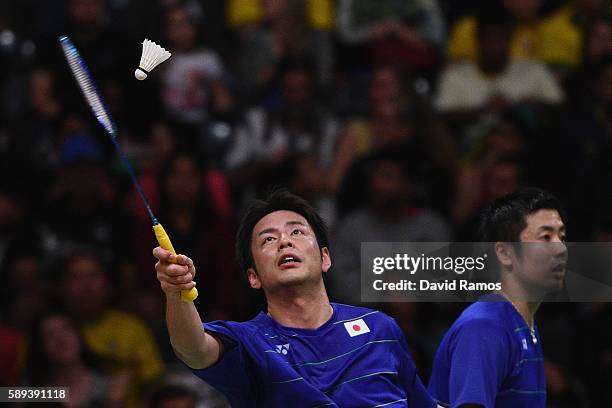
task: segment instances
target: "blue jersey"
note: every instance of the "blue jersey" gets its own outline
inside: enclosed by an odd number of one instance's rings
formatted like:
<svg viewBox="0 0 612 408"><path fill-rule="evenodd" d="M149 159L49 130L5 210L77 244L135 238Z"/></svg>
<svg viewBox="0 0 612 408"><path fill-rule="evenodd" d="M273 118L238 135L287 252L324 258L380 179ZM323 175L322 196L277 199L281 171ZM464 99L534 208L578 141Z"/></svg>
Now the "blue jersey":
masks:
<svg viewBox="0 0 612 408"><path fill-rule="evenodd" d="M534 337L522 317L512 304L499 295L490 295L488 299L471 304L455 322L446 334L437 351L429 385L430 394L443 406L458 407L464 404L479 404L487 408L544 408L546 404L546 384L544 372L543 354L539 335L536 328Z"/></svg>
<svg viewBox="0 0 612 408"><path fill-rule="evenodd" d="M201 370L193 370L196 375L225 394L234 408L245 407L390 407L432 408L436 406L418 376L403 334L393 319L381 312L368 309L332 303L333 311L332 317L318 329L298 329L281 326L265 313L260 313L255 319L245 322L217 321L203 325L206 331L214 335L223 342L224 352L220 360L211 367Z"/></svg>

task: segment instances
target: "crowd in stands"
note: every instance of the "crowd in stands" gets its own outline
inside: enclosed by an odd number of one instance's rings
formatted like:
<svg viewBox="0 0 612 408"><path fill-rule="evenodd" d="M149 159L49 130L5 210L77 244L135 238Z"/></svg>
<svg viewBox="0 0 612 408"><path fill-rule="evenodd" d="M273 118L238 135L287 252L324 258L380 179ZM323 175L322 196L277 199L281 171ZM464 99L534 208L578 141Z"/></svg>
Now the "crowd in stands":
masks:
<svg viewBox="0 0 612 408"><path fill-rule="evenodd" d="M479 210L501 195L531 184L554 192L566 206L569 241L604 242L612 240L612 7L607 0L6 0L0 2L0 359L0 385L70 386L71 407L224 407L228 404L212 389L204 387L173 355L165 328L163 294L156 279L151 251L156 245L147 214L109 140L88 109L64 59L56 37L69 34L88 65L119 129L119 138L158 217L179 251L195 259L199 296L195 303L204 319L250 319L264 306L263 299L249 288L234 259L234 235L242 212L249 201L281 186L313 202L330 226L333 266L327 284L332 301L360 304L360 243L367 241L476 241ZM537 318L546 357L549 408L612 406L612 306L607 303L545 303ZM378 306L395 318L405 332L425 383L438 342L466 303L387 303ZM172 57L139 82L134 77L145 37L172 51Z"/></svg>

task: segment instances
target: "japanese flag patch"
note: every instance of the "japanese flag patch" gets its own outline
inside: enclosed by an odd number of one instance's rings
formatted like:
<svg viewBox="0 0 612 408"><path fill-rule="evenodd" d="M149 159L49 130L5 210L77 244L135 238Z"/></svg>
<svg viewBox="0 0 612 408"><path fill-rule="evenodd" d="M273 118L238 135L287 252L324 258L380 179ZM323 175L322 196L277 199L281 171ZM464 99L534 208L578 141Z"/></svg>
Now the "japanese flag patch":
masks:
<svg viewBox="0 0 612 408"><path fill-rule="evenodd" d="M344 323L345 328L350 336L353 337L371 332L369 328L363 319L359 319L351 321Z"/></svg>

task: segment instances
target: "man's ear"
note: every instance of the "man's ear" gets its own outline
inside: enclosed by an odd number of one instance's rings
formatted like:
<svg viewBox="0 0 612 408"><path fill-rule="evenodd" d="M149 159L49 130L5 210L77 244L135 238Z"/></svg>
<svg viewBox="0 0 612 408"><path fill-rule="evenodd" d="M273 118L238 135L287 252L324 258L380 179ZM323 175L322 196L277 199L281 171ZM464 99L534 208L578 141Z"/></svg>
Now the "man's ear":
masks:
<svg viewBox="0 0 612 408"><path fill-rule="evenodd" d="M322 261L322 272L325 273L329 270L332 264L331 257L329 250L327 247L323 247L321 251Z"/></svg>
<svg viewBox="0 0 612 408"><path fill-rule="evenodd" d="M247 269L247 275L249 282L250 286L255 289L261 289L261 281L254 268L253 269L252 267Z"/></svg>
<svg viewBox="0 0 612 408"><path fill-rule="evenodd" d="M511 268L513 261L513 250L510 243L496 242L494 247L495 249L496 256L499 261L503 266L507 268Z"/></svg>

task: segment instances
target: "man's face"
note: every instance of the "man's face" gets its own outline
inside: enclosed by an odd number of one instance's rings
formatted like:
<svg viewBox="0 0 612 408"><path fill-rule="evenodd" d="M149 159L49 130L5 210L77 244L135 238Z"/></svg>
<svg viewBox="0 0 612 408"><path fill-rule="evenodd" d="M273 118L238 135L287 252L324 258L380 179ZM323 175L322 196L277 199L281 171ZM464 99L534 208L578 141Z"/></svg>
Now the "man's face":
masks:
<svg viewBox="0 0 612 408"><path fill-rule="evenodd" d="M505 66L509 57L510 43L512 31L506 27L501 27L487 26L479 35L480 63L488 69L497 70L502 70Z"/></svg>
<svg viewBox="0 0 612 408"><path fill-rule="evenodd" d="M392 211L400 209L408 200L408 183L401 168L398 164L391 161L381 161L373 166L370 176L371 203L374 208L384 211Z"/></svg>
<svg viewBox="0 0 612 408"><path fill-rule="evenodd" d="M64 293L66 302L73 311L86 316L97 314L105 308L109 293L108 279L102 266L95 259L85 256L74 259L68 264L64 284Z"/></svg>
<svg viewBox="0 0 612 408"><path fill-rule="evenodd" d="M189 207L196 204L201 187L201 178L196 163L188 157L180 157L175 162L170 170L166 183L166 194L172 199L172 205L180 207Z"/></svg>
<svg viewBox="0 0 612 408"><path fill-rule="evenodd" d="M521 251L515 254L513 261L516 266L513 270L522 284L533 293L545 294L562 288L567 260L567 248L565 244L566 235L565 226L558 212L552 209L542 209L531 214L526 217L527 227L520 233Z"/></svg>
<svg viewBox="0 0 612 408"><path fill-rule="evenodd" d="M259 221L253 229L251 247L255 268L249 268L247 272L251 287L258 289L263 288L267 295L284 288L313 284L319 282L322 278L322 272L327 272L331 265L331 259L327 248L319 249L317 240L314 232L304 217L294 212L282 210L268 214Z"/></svg>
<svg viewBox="0 0 612 408"><path fill-rule="evenodd" d="M601 102L608 107L612 106L612 65L608 65L601 75L598 84L598 90Z"/></svg>
<svg viewBox="0 0 612 408"><path fill-rule="evenodd" d="M75 327L63 316L51 316L44 321L42 327L43 347L48 359L55 365L61 366L73 364L78 361L81 350L81 346L79 336Z"/></svg>
<svg viewBox="0 0 612 408"><path fill-rule="evenodd" d="M543 2L542 0L504 0L503 3L506 8L513 14L513 16L519 20L527 22L537 17Z"/></svg>
<svg viewBox="0 0 612 408"><path fill-rule="evenodd" d="M298 70L297 70L286 73L282 82L282 89L285 102L291 107L296 107L305 110L312 101L312 88L311 79L309 75L306 71Z"/></svg>

